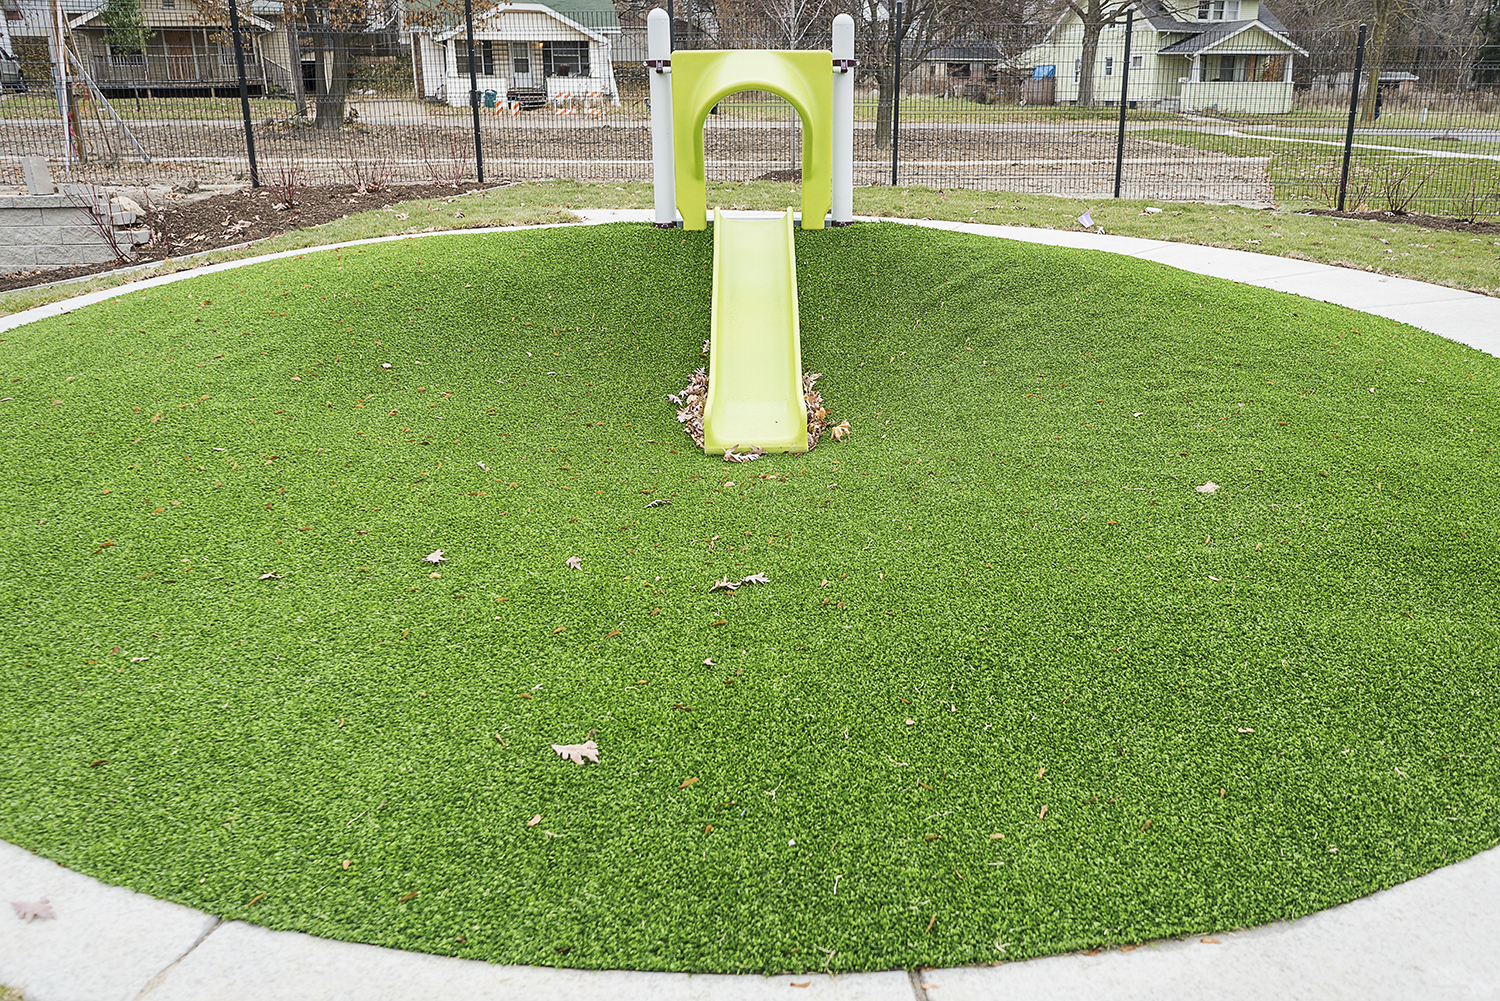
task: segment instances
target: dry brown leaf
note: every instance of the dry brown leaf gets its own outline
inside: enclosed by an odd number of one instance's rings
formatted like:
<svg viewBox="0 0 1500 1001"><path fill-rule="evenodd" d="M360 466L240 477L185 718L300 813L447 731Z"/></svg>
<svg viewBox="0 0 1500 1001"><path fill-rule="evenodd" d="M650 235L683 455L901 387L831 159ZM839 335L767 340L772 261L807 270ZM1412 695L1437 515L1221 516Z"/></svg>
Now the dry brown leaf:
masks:
<svg viewBox="0 0 1500 1001"><path fill-rule="evenodd" d="M55 915L47 899L35 902L11 902L12 906L20 919L29 922L35 919L54 919Z"/></svg>
<svg viewBox="0 0 1500 1001"><path fill-rule="evenodd" d="M576 556L571 556L564 562L570 569L579 570L582 566L582 559Z"/></svg>
<svg viewBox="0 0 1500 1001"><path fill-rule="evenodd" d="M724 461L740 463L754 461L766 453L757 447L752 447L739 452L734 451L738 446L725 449Z"/></svg>
<svg viewBox="0 0 1500 1001"><path fill-rule="evenodd" d="M682 782L679 787L680 789L684 789L698 782L700 778L696 777L691 777Z"/></svg>
<svg viewBox="0 0 1500 1001"><path fill-rule="evenodd" d="M589 740L581 744L565 745L550 745L553 750L561 756L581 765L587 759L599 763L599 753L595 740Z"/></svg>
<svg viewBox="0 0 1500 1001"><path fill-rule="evenodd" d="M527 822L526 826L532 827L538 824L542 818L540 814L537 814Z"/></svg>
<svg viewBox="0 0 1500 1001"><path fill-rule="evenodd" d="M721 579L710 586L709 591L710 593L721 590L732 592L738 588L739 583L725 579Z"/></svg>

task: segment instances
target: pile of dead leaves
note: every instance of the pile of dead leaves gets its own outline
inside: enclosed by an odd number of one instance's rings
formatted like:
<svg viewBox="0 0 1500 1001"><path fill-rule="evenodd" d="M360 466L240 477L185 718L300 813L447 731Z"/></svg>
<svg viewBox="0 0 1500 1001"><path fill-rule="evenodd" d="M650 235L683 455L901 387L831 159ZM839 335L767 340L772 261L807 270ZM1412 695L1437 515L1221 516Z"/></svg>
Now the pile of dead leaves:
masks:
<svg viewBox="0 0 1500 1001"><path fill-rule="evenodd" d="M678 407L677 419L699 448L704 447L704 417L708 387L707 371L700 367L690 377L686 386L680 391L666 397ZM803 377L803 389L808 418L808 439L807 452L813 450L825 432L830 433L835 440L843 440L852 430L847 420L836 424L823 404L821 394L815 387L822 373L806 373ZM733 447L725 451L724 458L726 462L744 462L756 460L765 453L758 448L737 450ZM704 353L708 351L708 343L704 342Z"/></svg>

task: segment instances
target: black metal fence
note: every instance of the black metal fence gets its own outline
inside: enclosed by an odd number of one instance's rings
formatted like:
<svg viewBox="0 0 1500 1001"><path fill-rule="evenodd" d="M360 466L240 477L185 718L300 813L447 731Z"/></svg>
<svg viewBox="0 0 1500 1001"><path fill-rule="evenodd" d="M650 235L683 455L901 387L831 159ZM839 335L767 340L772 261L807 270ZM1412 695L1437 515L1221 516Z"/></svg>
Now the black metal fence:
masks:
<svg viewBox="0 0 1500 1001"><path fill-rule="evenodd" d="M554 6L526 3L421 9L356 5L358 24L332 4L309 4L288 24L280 3L190 0L112 0L102 5L21 0L20 18L6 21L13 58L0 60L0 183L21 184L20 157L46 155L56 174L111 185L235 182L362 185L537 178L647 182L651 165L644 9L618 11L601 0L557 0ZM1079 24L941 24L906 20L901 5L857 27L855 181L1102 197L1348 205L1476 218L1500 216L1500 62L1478 32L1466 44L1398 44L1351 27L1290 32L1270 15L1238 22L1223 2L1200 4L1192 21L1148 2L1092 33ZM772 94L745 92L721 101L703 130L711 180L797 179L801 127L789 105ZM831 15L803 23L766 16L717 19L696 9L673 23L675 48L827 47Z"/></svg>

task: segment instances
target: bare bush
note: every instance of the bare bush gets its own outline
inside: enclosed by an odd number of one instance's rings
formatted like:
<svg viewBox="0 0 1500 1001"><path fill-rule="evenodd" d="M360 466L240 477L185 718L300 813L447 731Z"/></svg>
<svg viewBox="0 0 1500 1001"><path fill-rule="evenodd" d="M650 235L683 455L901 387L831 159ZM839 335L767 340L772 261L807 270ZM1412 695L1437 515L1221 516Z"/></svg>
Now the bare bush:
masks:
<svg viewBox="0 0 1500 1001"><path fill-rule="evenodd" d="M115 261L126 261L133 253L133 245L128 243L123 245L114 223L111 196L107 188L91 183L62 186L71 203L83 211L87 227L98 236L113 255Z"/></svg>

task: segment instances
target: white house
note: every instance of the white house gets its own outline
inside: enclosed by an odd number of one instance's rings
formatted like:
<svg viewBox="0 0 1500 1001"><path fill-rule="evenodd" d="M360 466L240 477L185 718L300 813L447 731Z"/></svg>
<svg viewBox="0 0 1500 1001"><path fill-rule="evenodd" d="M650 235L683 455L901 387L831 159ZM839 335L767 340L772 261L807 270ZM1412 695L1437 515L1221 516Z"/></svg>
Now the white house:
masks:
<svg viewBox="0 0 1500 1001"><path fill-rule="evenodd" d="M559 0L556 6L519 2L501 6L475 18L473 65L477 92L502 108L508 98L532 107L564 97L597 95L601 101L620 103L612 64L614 44L621 30L611 7L605 12L592 9L562 12L568 0ZM469 55L466 25L434 31L421 28L412 30L413 75L424 97L444 101L455 107L468 106L470 90ZM596 26L586 26L581 20L593 21Z"/></svg>
<svg viewBox="0 0 1500 1001"><path fill-rule="evenodd" d="M1284 113L1292 110L1292 60L1309 55L1287 37L1287 29L1260 0L1143 0L1137 5L1131 48L1127 100L1183 111L1214 110L1235 113ZM1019 56L1011 65L1031 69L1036 83L1051 79L1051 88L1027 87L1028 95L1042 95L1050 88L1052 101L1060 104L1077 102L1082 68L1083 26L1078 16L1070 11L1043 42ZM1094 99L1099 104L1117 105L1124 66L1125 23L1121 20L1102 29L1093 68Z"/></svg>

